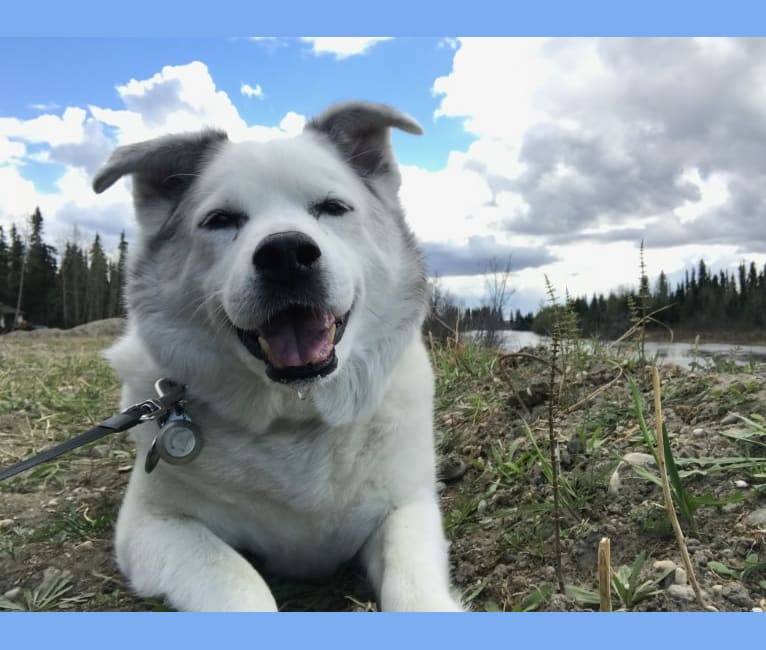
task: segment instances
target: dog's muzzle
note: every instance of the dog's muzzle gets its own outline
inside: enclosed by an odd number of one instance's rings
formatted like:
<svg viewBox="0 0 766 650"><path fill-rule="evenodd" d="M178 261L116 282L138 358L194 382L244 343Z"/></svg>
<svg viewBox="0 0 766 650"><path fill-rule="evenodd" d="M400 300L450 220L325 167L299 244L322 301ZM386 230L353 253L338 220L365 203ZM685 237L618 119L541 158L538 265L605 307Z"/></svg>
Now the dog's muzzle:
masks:
<svg viewBox="0 0 766 650"><path fill-rule="evenodd" d="M236 329L239 339L251 354L266 363L267 377L282 383L307 380L328 375L337 368L335 347L341 340L351 311L339 317L329 311L298 305L293 305L279 312L253 330Z"/></svg>

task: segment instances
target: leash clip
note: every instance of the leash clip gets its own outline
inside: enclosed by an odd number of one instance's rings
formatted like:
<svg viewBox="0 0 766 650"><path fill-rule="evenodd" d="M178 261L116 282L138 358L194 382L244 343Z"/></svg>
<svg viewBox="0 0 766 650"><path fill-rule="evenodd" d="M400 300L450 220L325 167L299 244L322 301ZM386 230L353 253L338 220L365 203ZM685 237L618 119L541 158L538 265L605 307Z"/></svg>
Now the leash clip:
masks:
<svg viewBox="0 0 766 650"><path fill-rule="evenodd" d="M126 410L139 409L145 412L139 417L141 421L147 421L161 419L181 401L184 395L184 386L166 378L160 378L155 383L154 387L158 397L146 400L130 407Z"/></svg>

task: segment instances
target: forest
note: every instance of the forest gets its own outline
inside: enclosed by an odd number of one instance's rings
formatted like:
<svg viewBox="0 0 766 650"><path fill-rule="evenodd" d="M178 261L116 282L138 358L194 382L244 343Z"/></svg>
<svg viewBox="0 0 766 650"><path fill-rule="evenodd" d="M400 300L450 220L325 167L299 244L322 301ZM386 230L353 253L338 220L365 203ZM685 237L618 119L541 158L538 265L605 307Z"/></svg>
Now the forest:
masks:
<svg viewBox="0 0 766 650"><path fill-rule="evenodd" d="M25 235L14 223L7 234L0 225L0 303L6 311L5 329L12 328L14 319L8 318L9 308L22 313L23 327L47 327L68 328L95 320L124 315L122 296L127 243L123 232L116 255L108 255L97 233L88 248L75 241L67 241L62 252L45 242L43 235L44 219L38 207L30 217Z"/></svg>

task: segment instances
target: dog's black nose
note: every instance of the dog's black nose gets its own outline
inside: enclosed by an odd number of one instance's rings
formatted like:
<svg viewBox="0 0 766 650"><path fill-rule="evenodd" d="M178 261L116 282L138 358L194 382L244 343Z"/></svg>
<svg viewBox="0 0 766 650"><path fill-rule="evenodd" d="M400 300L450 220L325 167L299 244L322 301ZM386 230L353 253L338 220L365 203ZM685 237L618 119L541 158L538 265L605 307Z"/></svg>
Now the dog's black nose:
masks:
<svg viewBox="0 0 766 650"><path fill-rule="evenodd" d="M275 279L285 279L296 274L308 274L321 255L321 251L315 242L309 237L301 232L291 231L269 235L260 243L253 255L253 263L259 272Z"/></svg>

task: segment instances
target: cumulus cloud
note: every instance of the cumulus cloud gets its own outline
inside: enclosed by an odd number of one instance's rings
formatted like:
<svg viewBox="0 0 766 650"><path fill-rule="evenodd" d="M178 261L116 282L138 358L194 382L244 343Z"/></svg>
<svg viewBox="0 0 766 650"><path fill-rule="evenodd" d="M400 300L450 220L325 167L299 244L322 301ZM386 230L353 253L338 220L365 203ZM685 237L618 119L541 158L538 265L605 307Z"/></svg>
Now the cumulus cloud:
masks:
<svg viewBox="0 0 766 650"><path fill-rule="evenodd" d="M765 218L760 200L746 190L762 186L762 154L766 141L766 40L752 39L461 39L451 73L435 81L433 90L441 100L435 115L462 118L466 129L478 137L467 153L466 166L483 176L496 193L515 195L520 208L502 215L507 232L556 237L592 237L587 230L636 218L653 218L661 228L671 227L667 242L695 242L703 229L713 237L725 234L713 226L726 218L729 241L751 229L753 211ZM727 180L716 198L702 191L711 177ZM646 229L619 229L600 235L608 241L630 236ZM478 72L482 69L503 70L490 83ZM706 215L701 222L684 216L693 213ZM502 147L504 157L492 151ZM730 198L719 201L722 192Z"/></svg>
<svg viewBox="0 0 766 650"><path fill-rule="evenodd" d="M311 44L313 54L318 55L331 55L338 59L342 59L366 53L370 48L379 43L387 40L391 40L391 37L304 37L300 40Z"/></svg>
<svg viewBox="0 0 766 650"><path fill-rule="evenodd" d="M206 65L198 60L185 65L163 67L161 71L146 80L131 80L126 84L117 86L117 92L127 108L118 110L93 106L89 107L91 114L99 121L115 129L118 143L123 144L149 139L171 132L193 131L206 127L215 127L225 130L231 139L236 141L249 140L264 141L296 134L297 125L301 128L306 119L294 113L288 113L278 126L248 125L242 117L226 92L218 89Z"/></svg>

